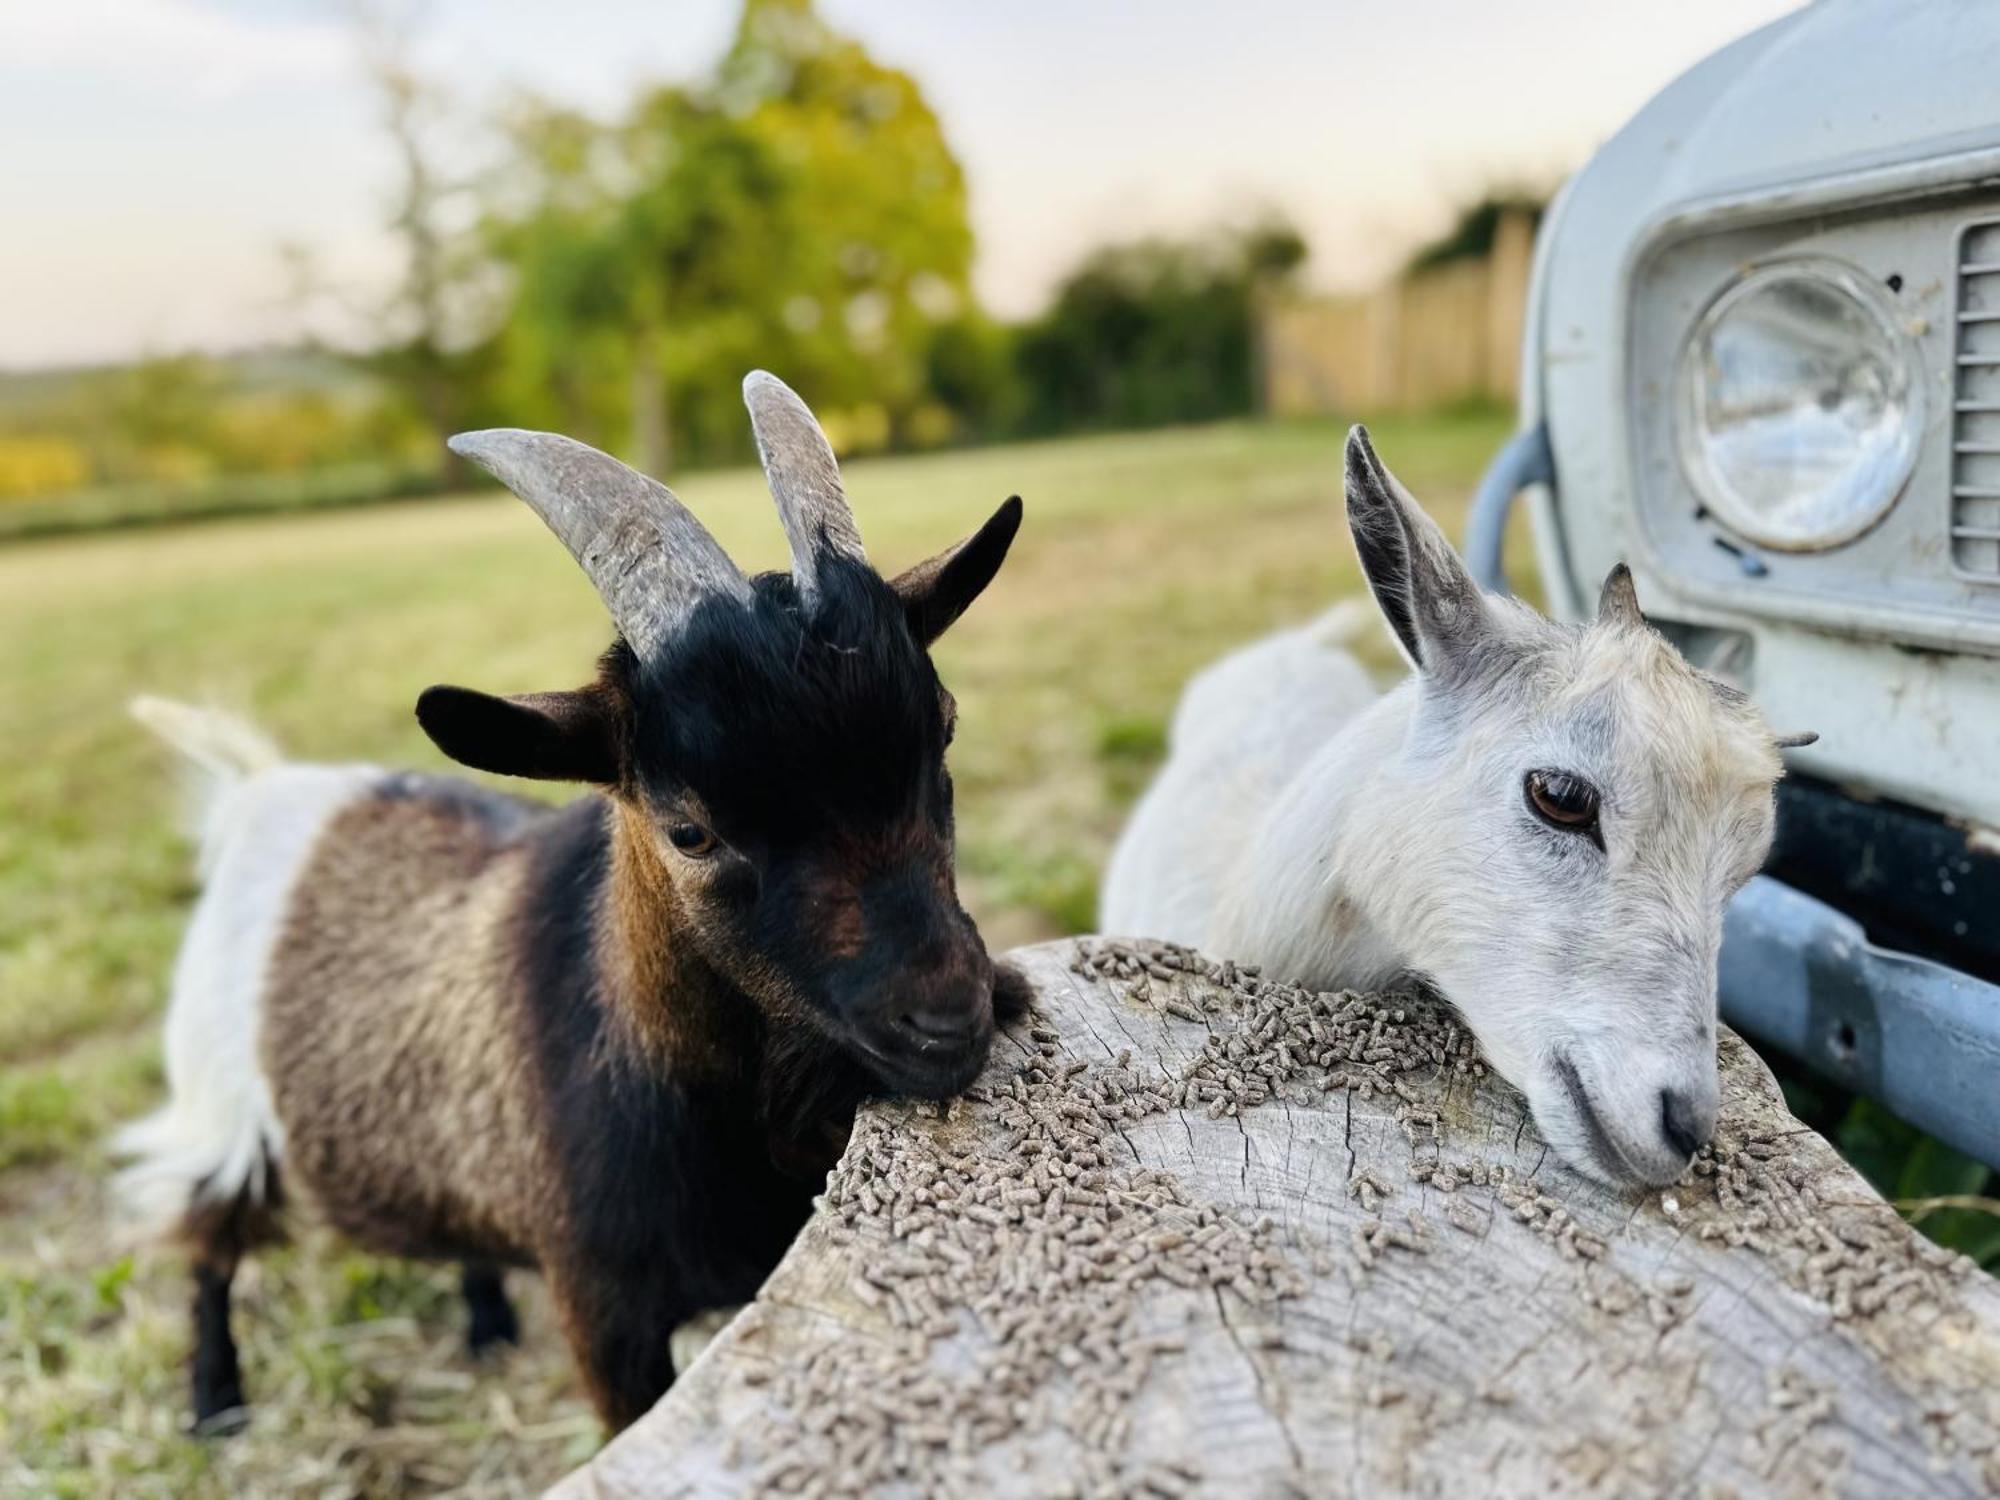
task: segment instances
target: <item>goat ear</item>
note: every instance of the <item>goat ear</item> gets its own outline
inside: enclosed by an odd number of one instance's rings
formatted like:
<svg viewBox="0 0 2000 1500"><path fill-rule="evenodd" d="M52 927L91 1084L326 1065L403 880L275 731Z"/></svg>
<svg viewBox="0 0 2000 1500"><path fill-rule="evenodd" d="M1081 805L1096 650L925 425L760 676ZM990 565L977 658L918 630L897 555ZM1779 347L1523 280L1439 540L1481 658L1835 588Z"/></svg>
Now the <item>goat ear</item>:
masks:
<svg viewBox="0 0 2000 1500"><path fill-rule="evenodd" d="M536 779L615 784L622 778L622 727L614 694L599 685L574 691L499 697L460 687L443 685L429 687L419 697L415 711L421 726L441 751L457 762L480 770Z"/></svg>
<svg viewBox="0 0 2000 1500"><path fill-rule="evenodd" d="M976 533L894 578L891 586L902 599L911 631L926 647L937 639L990 583L1004 560L1021 523L1024 508L1018 496L1007 499Z"/></svg>
<svg viewBox="0 0 2000 1500"><path fill-rule="evenodd" d="M1436 524L1425 514L1376 456L1364 427L1352 428L1346 445L1346 503L1351 532L1372 593L1413 667L1430 675L1441 671L1488 627L1487 610L1478 587Z"/></svg>

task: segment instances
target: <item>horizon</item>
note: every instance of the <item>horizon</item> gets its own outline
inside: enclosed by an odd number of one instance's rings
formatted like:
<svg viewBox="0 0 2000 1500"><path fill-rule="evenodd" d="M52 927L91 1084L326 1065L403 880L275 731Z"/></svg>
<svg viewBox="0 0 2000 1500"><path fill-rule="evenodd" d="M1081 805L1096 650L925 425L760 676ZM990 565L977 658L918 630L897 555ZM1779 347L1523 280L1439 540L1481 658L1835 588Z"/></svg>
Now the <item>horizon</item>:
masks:
<svg viewBox="0 0 2000 1500"><path fill-rule="evenodd" d="M1650 97L1697 59L1795 6L1775 0L1697 0L1650 20L1643 47L1615 9L1533 0L1499 14L1470 0L1433 0L1388 14L1356 7L1120 3L1085 9L1027 0L1002 15L971 7L899 7L890 0L820 0L822 17L919 81L966 173L977 251L972 284L983 307L1008 322L1035 315L1074 263L1101 244L1196 234L1277 211L1299 227L1312 250L1304 281L1316 291L1354 290L1377 282L1482 192L1518 185L1550 190ZM394 279L394 246L381 224L393 168L336 5L321 0L80 0L0 12L0 155L18 164L13 234L0 245L0 372L66 372L184 353L227 357L343 345L339 327L313 329L288 294L281 245L307 245L342 290L365 297ZM728 45L737 0L684 0L668 24L631 0L579 0L558 16L529 0L437 0L426 12L416 58L481 119L527 92L609 118L649 85L686 79Z"/></svg>

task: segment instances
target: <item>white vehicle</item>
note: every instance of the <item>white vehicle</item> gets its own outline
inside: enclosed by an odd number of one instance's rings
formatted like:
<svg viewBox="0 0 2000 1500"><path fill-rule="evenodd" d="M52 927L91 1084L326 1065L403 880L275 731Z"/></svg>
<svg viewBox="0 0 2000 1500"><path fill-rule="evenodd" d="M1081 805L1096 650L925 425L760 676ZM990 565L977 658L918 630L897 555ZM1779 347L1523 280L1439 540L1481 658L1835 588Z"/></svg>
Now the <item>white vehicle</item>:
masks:
<svg viewBox="0 0 2000 1500"><path fill-rule="evenodd" d="M1822 0L1710 56L1656 97L1565 186L1540 231L1525 338L1520 431L1482 484L1466 550L1483 584L1501 587L1499 535L1516 493L1528 494L1550 612L1583 619L1612 563L1630 562L1648 615L1693 659L1741 682L1775 724L1820 731L1819 744L1791 755L1773 860L1733 906L1722 961L1722 1010L1733 1023L1992 1165L2000 1165L2000 726L2000 6L1985 0Z"/></svg>

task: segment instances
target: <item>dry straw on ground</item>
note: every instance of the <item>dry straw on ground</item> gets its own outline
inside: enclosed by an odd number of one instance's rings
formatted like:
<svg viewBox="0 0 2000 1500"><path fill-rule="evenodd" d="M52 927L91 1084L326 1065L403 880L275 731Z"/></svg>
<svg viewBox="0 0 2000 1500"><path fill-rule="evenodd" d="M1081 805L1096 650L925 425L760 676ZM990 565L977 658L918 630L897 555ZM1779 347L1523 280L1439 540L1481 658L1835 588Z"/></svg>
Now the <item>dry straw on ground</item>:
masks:
<svg viewBox="0 0 2000 1500"><path fill-rule="evenodd" d="M0 1320L11 1336L0 1381L0 1495L100 1497L309 1496L340 1500L424 1494L495 1500L531 1497L594 1452L602 1438L534 1277L513 1278L527 1337L523 1347L487 1361L467 1357L455 1268L380 1261L343 1251L326 1235L307 1231L298 1247L254 1258L239 1278L236 1323L252 1410L249 1428L225 1441L200 1441L187 1436L188 1279L176 1254L107 1258L100 1207L78 1202L76 1235L49 1236L15 1259L0 1290Z"/></svg>

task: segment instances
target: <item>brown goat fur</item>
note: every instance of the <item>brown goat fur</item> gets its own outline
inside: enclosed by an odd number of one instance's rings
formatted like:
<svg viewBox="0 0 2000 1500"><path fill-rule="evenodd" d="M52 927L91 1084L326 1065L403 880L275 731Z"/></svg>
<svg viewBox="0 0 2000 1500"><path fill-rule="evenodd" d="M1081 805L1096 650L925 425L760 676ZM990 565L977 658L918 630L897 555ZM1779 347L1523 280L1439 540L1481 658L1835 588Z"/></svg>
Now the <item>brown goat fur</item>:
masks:
<svg viewBox="0 0 2000 1500"><path fill-rule="evenodd" d="M984 1066L997 1000L1011 1000L954 888L952 787L944 763L954 712L927 649L995 575L1020 521L1018 500L942 557L889 581L862 557L825 440L795 395L761 374L745 390L795 556L793 573L744 578L669 491L590 449L547 434L487 433L467 439L550 523L598 584L621 634L586 688L506 698L436 686L418 699L418 720L444 752L474 768L594 787L560 809L450 777L286 764L256 732L223 716L155 703L142 716L214 777L203 850L209 886L191 924L168 1021L169 1107L125 1136L131 1199L180 1216L197 1258L196 1419L231 1419L242 1398L227 1317L242 1227L286 1193L362 1245L381 1252L463 1261L475 1344L514 1336L497 1267L539 1267L596 1406L614 1428L644 1412L671 1383L670 1332L694 1312L749 1300L798 1230L865 1094L952 1095Z"/></svg>
<svg viewBox="0 0 2000 1500"><path fill-rule="evenodd" d="M812 1050L810 1101L762 1097L791 1064L756 1005L708 968L683 936L690 917L665 871L646 817L622 798L592 796L559 813L449 780L399 776L331 821L301 878L271 973L263 1052L286 1142L286 1185L316 1213L359 1244L384 1253L543 1268L562 1324L605 1420L619 1426L647 1408L671 1375L632 1347L631 1327L645 1327L663 1360L671 1327L707 1304L752 1294L840 1150L854 1106L872 1082L829 1048ZM577 1188L589 1179L563 1157L575 1144L554 1133L578 1064L631 1078L633 1100L658 1109L656 1079L671 1079L673 1110L753 1138L770 1166L738 1161L701 1193L700 1225L645 1224L645 1162L603 1163L631 1179L610 1203ZM661 1264L649 1256L627 1276L607 1277L593 1260L607 1217L634 1243L672 1244L715 1215L742 1221L755 1248L738 1280L711 1290L659 1287ZM535 919L566 893L595 958L564 1003L583 1013L550 1019L546 985L526 947ZM559 845L579 843L603 874L579 890ZM580 1034L585 1056L564 1055Z"/></svg>

